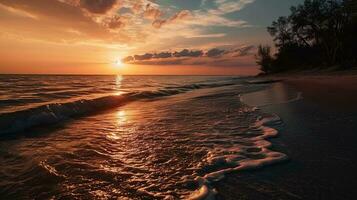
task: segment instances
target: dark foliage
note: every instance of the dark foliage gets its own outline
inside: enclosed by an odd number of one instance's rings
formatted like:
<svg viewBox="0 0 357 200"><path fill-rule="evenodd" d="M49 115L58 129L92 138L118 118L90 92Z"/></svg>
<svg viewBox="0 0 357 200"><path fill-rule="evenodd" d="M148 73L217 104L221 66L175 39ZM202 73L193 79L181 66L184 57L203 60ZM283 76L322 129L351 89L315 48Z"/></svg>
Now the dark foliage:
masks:
<svg viewBox="0 0 357 200"><path fill-rule="evenodd" d="M296 69L313 68L324 68L334 66L341 68L348 68L356 66L357 38L357 0L307 0L301 5L291 8L291 14L286 17L281 17L275 21L267 29L270 34L273 38L276 46L277 52L273 57L269 53L269 58L262 54L262 50L267 50L267 46L264 47L260 46L258 50L257 63L261 66L261 70L266 73L279 72Z"/></svg>

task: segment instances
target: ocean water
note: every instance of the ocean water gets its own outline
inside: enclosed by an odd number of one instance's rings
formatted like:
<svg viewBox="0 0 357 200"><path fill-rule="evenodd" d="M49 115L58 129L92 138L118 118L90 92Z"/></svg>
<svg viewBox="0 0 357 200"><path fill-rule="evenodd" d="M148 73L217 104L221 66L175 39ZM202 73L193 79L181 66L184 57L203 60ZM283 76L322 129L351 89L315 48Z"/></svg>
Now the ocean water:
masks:
<svg viewBox="0 0 357 200"><path fill-rule="evenodd" d="M265 140L278 134L273 127L281 122L278 116L261 112L241 101L240 95L264 89L265 85L248 84L252 78L219 76L92 76L0 75L0 198L41 199L214 199L217 193L214 187L215 182L224 181L224 177L234 172L260 167L284 160L288 157L283 153L270 150L271 143Z"/></svg>

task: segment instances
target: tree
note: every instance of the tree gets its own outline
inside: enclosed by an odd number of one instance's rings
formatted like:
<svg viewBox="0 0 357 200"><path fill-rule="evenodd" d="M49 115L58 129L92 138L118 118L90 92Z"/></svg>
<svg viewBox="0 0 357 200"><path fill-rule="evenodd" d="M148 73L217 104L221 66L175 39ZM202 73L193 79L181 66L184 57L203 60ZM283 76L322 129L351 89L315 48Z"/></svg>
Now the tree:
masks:
<svg viewBox="0 0 357 200"><path fill-rule="evenodd" d="M273 59L271 55L271 47L267 45L266 46L260 45L258 47L258 52L256 56L257 64L261 66L261 71L265 72L263 73L268 73L272 72L271 64L272 64Z"/></svg>
<svg viewBox="0 0 357 200"><path fill-rule="evenodd" d="M271 72L277 72L292 69L312 67L346 66L351 66L356 65L357 61L355 54L357 51L357 0L305 0L303 4L291 8L291 15L284 17L280 17L269 26L267 30L273 38L277 51L274 57L267 60L262 59L269 56L265 54L270 50L265 46L261 46L258 50L258 64L260 63L263 70Z"/></svg>

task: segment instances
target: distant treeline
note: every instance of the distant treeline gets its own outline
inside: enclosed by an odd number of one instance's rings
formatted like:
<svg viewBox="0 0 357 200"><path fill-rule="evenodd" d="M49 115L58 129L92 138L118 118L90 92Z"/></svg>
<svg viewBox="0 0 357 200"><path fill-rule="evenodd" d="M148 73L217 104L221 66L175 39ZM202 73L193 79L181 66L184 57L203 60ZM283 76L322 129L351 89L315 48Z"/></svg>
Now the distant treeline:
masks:
<svg viewBox="0 0 357 200"><path fill-rule="evenodd" d="M357 60L357 0L306 0L303 4L295 7L291 7L291 14L286 17L280 17L275 21L267 29L271 36L273 37L276 48L276 52L273 56L271 46L264 45L260 45L256 56L257 62L261 67L261 70L265 73L274 73L292 70L335 67L338 69L346 69L356 66Z"/></svg>

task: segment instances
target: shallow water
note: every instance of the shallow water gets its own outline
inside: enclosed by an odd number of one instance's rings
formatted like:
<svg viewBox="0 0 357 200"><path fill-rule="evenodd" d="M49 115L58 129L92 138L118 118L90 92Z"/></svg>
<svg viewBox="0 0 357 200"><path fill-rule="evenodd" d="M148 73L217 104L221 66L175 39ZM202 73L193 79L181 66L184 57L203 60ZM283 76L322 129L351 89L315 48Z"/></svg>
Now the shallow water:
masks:
<svg viewBox="0 0 357 200"><path fill-rule="evenodd" d="M212 184L231 172L259 167L286 159L284 154L268 150L271 144L264 139L277 135L277 130L267 127L281 122L277 116L264 114L240 101L240 94L260 89L256 86L247 84L244 78L230 77L160 77L151 76L145 77L83 76L47 77L40 76L21 77L13 76L9 82L7 77L2 77L2 82L12 86L2 90L1 99L20 99L28 96L42 100L35 103L24 101L19 104L2 103L0 121L2 128L2 138L0 142L0 197L29 199L36 198L45 199L49 198L60 199L64 198L95 199L195 199L214 198L216 192ZM65 90L71 96L50 98L45 93L63 94ZM18 79L31 79L30 83ZM36 81L43 83L35 87ZM18 122L11 124L11 119ZM22 87L33 87L28 90Z"/></svg>

